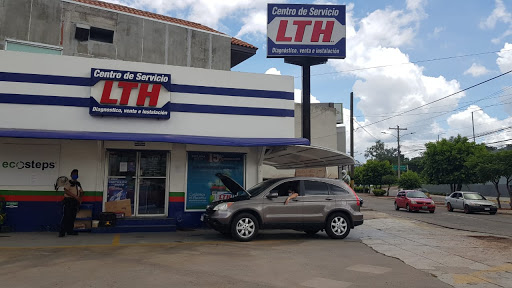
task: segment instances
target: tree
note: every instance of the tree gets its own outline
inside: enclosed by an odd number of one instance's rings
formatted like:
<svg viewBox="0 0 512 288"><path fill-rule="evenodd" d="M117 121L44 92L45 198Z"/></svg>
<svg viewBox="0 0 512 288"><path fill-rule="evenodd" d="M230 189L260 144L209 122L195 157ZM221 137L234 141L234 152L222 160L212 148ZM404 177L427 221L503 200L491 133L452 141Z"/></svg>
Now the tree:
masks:
<svg viewBox="0 0 512 288"><path fill-rule="evenodd" d="M502 169L502 176L505 177L506 181L506 186L508 194L509 194L511 210L512 208L512 191L511 187L512 177L512 150L503 150L496 153L498 155L497 157L499 162Z"/></svg>
<svg viewBox="0 0 512 288"><path fill-rule="evenodd" d="M421 174L423 170L423 166L422 161L423 161L423 157L415 157L403 163L403 164L408 166L408 170L411 171Z"/></svg>
<svg viewBox="0 0 512 288"><path fill-rule="evenodd" d="M387 161L390 163L396 163L397 161L397 157L398 153L396 148L386 148L384 143L380 140L378 140L374 145L367 148L364 155L367 159L369 158L373 160L382 161Z"/></svg>
<svg viewBox="0 0 512 288"><path fill-rule="evenodd" d="M503 170L497 153L491 153L486 150L484 152L473 156L469 158L466 165L477 175L479 182L484 183L488 182L492 182L495 188L498 195L497 200L499 209L501 207L500 198L501 194L499 190L499 182L504 171Z"/></svg>
<svg viewBox="0 0 512 288"><path fill-rule="evenodd" d="M483 153L486 149L483 144L477 144L468 141L467 137L462 137L459 135L456 137L452 137L448 140L446 139L436 142L432 142L425 144L426 150L423 156L423 174L428 182L434 184L449 184L452 191L460 191L463 184L479 183L479 179L466 164L467 161L471 156Z"/></svg>
<svg viewBox="0 0 512 288"><path fill-rule="evenodd" d="M415 189L421 187L421 179L417 173L412 171L408 171L404 173L402 173L400 178L398 182L399 182L399 186L403 189L409 190L410 189Z"/></svg>
<svg viewBox="0 0 512 288"><path fill-rule="evenodd" d="M384 185L388 185L387 191L387 195L385 196L389 196L389 192L391 185L395 184L397 181L397 177L393 175L386 175L382 177L382 184Z"/></svg>
<svg viewBox="0 0 512 288"><path fill-rule="evenodd" d="M382 178L387 175L393 174L392 166L388 161L384 161L368 160L366 164L364 164L365 173L368 184L374 185L378 185L379 189L383 183Z"/></svg>

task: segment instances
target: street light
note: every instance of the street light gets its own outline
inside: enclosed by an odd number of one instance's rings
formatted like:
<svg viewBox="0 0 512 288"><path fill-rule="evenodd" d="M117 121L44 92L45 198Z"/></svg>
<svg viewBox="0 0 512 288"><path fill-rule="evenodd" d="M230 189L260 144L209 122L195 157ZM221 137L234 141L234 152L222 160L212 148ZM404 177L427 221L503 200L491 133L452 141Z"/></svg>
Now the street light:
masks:
<svg viewBox="0 0 512 288"><path fill-rule="evenodd" d="M398 148L398 160L397 171L398 179L400 179L400 173L401 175L400 167L401 169L400 160L400 133L399 135L400 128L398 127L396 127L398 136L396 136L390 133L388 133L384 131L380 132L383 134L387 134L397 138ZM402 137L405 136L410 135L415 133L416 132L412 132L407 134L402 135ZM405 129L407 128L403 129L401 130L407 130Z"/></svg>

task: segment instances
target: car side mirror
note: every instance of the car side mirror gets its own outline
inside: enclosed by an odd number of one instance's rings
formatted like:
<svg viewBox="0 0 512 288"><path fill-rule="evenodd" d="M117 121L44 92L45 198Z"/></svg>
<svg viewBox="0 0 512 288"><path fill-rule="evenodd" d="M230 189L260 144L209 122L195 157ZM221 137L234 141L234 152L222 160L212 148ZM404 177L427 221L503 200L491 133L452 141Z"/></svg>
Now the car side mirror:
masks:
<svg viewBox="0 0 512 288"><path fill-rule="evenodd" d="M266 197L269 199L276 198L280 195L276 192L270 192Z"/></svg>

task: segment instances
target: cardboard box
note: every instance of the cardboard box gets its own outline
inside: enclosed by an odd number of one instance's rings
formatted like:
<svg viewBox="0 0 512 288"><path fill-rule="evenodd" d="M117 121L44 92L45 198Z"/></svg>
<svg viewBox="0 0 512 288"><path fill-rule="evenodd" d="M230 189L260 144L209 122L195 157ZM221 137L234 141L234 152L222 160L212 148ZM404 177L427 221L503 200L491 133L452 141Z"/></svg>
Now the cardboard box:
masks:
<svg viewBox="0 0 512 288"><path fill-rule="evenodd" d="M84 210L79 210L77 214L76 218L92 218L92 210L86 209Z"/></svg>
<svg viewBox="0 0 512 288"><path fill-rule="evenodd" d="M105 212L123 213L127 217L132 216L131 207L131 201L130 199L127 199L123 200L106 202L105 205Z"/></svg>

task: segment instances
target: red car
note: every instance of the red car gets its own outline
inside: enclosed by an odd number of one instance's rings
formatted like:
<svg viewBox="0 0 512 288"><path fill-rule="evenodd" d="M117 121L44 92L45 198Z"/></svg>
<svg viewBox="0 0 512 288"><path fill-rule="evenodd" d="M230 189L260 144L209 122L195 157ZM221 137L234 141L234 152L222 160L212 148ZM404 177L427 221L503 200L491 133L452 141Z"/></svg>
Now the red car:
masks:
<svg viewBox="0 0 512 288"><path fill-rule="evenodd" d="M402 190L404 191L399 191L395 199L394 206L396 211L400 209L400 208L404 208L410 212L412 211L427 210L431 213L434 213L436 207L434 201L425 195L423 192L415 190Z"/></svg>

